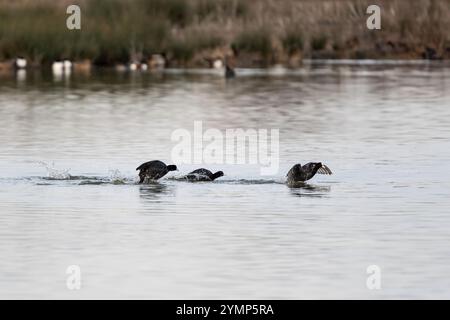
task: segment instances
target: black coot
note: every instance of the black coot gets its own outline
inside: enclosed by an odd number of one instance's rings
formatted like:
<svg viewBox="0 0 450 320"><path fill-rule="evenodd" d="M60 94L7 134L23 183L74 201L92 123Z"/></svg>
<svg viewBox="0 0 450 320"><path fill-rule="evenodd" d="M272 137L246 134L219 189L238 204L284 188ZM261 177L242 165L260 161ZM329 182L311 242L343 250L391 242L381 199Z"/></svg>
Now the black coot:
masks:
<svg viewBox="0 0 450 320"><path fill-rule="evenodd" d="M218 178L224 175L223 171L219 171L213 174L210 170L202 168L193 171L186 175L185 178L190 181L213 181Z"/></svg>
<svg viewBox="0 0 450 320"><path fill-rule="evenodd" d="M178 168L174 165L167 165L161 161L157 160L153 160L142 164L135 170L140 170L139 175L140 179L139 183L146 183L150 181L155 181L161 178L166 175L170 171L174 171Z"/></svg>
<svg viewBox="0 0 450 320"><path fill-rule="evenodd" d="M316 163L314 162L310 162L301 167L301 164L297 164L292 167L287 174L287 185L294 185L298 183L304 182L314 177L316 173L330 175L332 174L331 170L325 165L320 162Z"/></svg>

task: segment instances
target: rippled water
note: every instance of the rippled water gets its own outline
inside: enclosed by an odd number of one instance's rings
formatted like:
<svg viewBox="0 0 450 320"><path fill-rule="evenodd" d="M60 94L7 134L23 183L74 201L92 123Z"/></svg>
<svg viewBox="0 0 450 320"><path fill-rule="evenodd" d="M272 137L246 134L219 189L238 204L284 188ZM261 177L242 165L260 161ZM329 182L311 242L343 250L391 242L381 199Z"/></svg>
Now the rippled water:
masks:
<svg viewBox="0 0 450 320"><path fill-rule="evenodd" d="M450 298L448 267L450 263L450 179L450 67L438 64L396 65L323 65L305 66L298 71L268 70L238 70L240 77L228 82L213 72L201 71L130 75L101 72L88 77L78 76L57 81L44 74L30 73L17 79L2 77L0 83L0 298L302 298ZM280 169L275 176L262 176L258 166L243 164L179 164L180 174L202 166L223 170L226 175L213 183L192 183L170 179L173 174L152 185L137 185L135 168L144 161L156 159L171 163L172 131L181 128L193 131L194 121L202 121L203 129L260 128L280 130ZM304 188L291 189L283 184L285 174L293 164L321 160L333 170L333 176L317 176ZM381 270L381 290L369 290L366 285L368 265L378 265ZM81 290L68 290L66 268L77 264L81 269Z"/></svg>

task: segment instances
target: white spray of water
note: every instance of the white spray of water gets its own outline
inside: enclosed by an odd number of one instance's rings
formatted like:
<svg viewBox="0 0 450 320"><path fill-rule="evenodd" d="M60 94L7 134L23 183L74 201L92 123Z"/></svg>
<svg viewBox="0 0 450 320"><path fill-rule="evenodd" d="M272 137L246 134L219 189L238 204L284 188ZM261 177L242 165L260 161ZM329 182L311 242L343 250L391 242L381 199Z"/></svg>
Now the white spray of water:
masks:
<svg viewBox="0 0 450 320"><path fill-rule="evenodd" d="M123 184L126 182L127 178L117 169L110 169L109 172L110 179L111 183L116 184Z"/></svg>
<svg viewBox="0 0 450 320"><path fill-rule="evenodd" d="M37 163L45 168L47 172L47 175L48 179L57 180L69 180L71 177L70 172L69 174L70 169L57 169L54 163L54 162L49 163L42 161L38 161Z"/></svg>

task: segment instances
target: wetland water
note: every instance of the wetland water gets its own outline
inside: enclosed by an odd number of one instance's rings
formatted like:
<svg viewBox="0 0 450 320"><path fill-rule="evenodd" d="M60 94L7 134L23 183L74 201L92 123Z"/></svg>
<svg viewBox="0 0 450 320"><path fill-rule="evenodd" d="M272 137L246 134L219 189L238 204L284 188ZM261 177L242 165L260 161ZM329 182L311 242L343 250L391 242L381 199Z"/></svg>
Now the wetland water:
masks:
<svg viewBox="0 0 450 320"><path fill-rule="evenodd" d="M215 72L204 71L127 74L105 72L62 79L31 73L14 78L0 77L0 298L147 298L151 299L276 298L449 298L450 232L450 66L438 64L398 64L339 65L319 64L288 72L277 70L237 70L240 76L228 82ZM202 121L203 129L214 128L224 132L229 128L279 129L279 172L271 176L262 176L258 166L242 164L180 164L178 174L201 167L225 171L225 176L212 183L193 183L171 180L172 173L155 185L136 185L136 167L143 162L157 158L171 164L172 131L182 128L193 131L194 121ZM321 161L333 169L333 176L317 175L306 188L291 189L282 183L292 164ZM80 290L68 290L66 268L70 265L80 265L83 285ZM368 265L378 265L381 269L381 290L367 290Z"/></svg>

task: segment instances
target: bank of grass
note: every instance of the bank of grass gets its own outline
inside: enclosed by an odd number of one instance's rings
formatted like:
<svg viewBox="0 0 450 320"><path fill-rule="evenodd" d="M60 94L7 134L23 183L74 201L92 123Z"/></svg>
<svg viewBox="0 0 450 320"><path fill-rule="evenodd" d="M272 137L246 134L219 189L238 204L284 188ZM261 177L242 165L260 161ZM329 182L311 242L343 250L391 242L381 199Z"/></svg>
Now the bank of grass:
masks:
<svg viewBox="0 0 450 320"><path fill-rule="evenodd" d="M261 56L263 63L268 64L273 60L273 44L271 36L271 32L269 28L265 27L259 27L257 28L253 27L249 29L245 29L239 33L237 35L233 43L232 42L232 47L238 56L242 52L253 54L257 53L257 54Z"/></svg>
<svg viewBox="0 0 450 320"><path fill-rule="evenodd" d="M304 47L304 36L301 31L300 28L295 28L294 26L289 29L287 29L285 33L281 38L282 45L285 51L288 55L292 55L296 53L296 52L300 52L303 51Z"/></svg>
<svg viewBox="0 0 450 320"><path fill-rule="evenodd" d="M194 57L211 49L232 47L238 59L244 56L253 55L258 58L247 60L250 67L253 62L266 64L286 61L292 55L300 53L305 57L316 57L355 58L359 57L382 58L420 58L424 48L433 48L438 56L446 58L450 53L450 0L427 0L419 1L397 0L382 0L378 2L382 9L382 30L372 31L366 28L366 7L374 1L365 0L150 0L0 0L0 61L22 56L37 64L48 63L54 60L66 58L74 60L90 59L97 65L112 65L136 59L144 59L154 53L164 53L172 64L188 66L192 65ZM69 4L78 4L82 11L82 31L69 31L66 27L66 9Z"/></svg>

